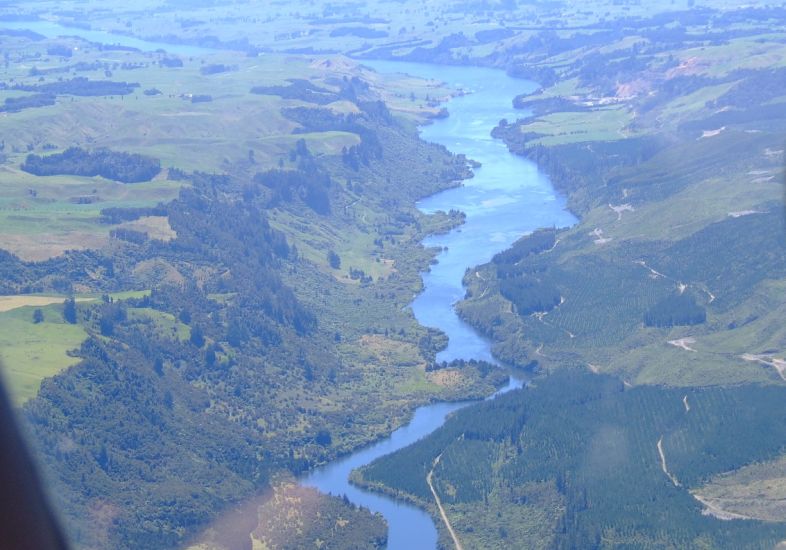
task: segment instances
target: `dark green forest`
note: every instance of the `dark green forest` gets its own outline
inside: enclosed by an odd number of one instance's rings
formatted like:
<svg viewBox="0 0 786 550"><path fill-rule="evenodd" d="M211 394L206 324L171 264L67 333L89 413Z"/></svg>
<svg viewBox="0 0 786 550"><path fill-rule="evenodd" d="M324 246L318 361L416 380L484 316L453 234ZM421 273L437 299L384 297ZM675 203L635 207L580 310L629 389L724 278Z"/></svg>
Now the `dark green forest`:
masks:
<svg viewBox="0 0 786 550"><path fill-rule="evenodd" d="M376 150L353 167L339 157L317 159L300 139L287 156L289 168L265 171L250 177L170 171L170 176L189 181L176 200L153 207L104 208L101 221L112 224L165 215L177 237L170 241L148 239L144 231L112 229L119 245L109 251L74 251L45 262L26 263L5 252L0 259L4 293L55 292L72 294L78 286L104 293L129 289L152 289L141 297L82 304L68 299L64 311L67 322L82 325L90 336L74 354L81 362L43 383L37 396L22 409L51 477L56 503L67 517L72 539L79 545L136 548L173 548L181 545L228 505L268 489L272 473L284 470L296 475L349 449L386 427L390 416L405 414L400 405L380 411L379 424L369 427L361 415L380 403L382 387L365 388L349 395L340 391L341 384L362 380L356 365L338 354L340 344L367 334L384 334L411 345L430 362L443 342L424 329L388 328L410 296L420 268L430 257L420 248L420 220L411 214L386 215L396 205L414 212L414 200L449 185L467 171L466 160L419 140L414 130L398 123L376 101L362 100L363 110L350 121L331 119L338 129L353 128ZM352 224L331 204L348 204L347 194L366 196L410 256L401 264L402 275L376 283L357 268L363 287L347 286L316 270L269 220L275 210L297 219ZM114 151L71 148L63 153L28 156L23 168L31 173L97 175L128 182L151 179L161 168L156 159ZM389 185L390 174L405 173L409 159L429 156L441 172L418 172L396 186ZM171 282L151 275L141 281L136 267L145 260L176 268L183 281ZM86 520L98 500L123 511L100 529ZM486 370L476 378L485 393L501 382ZM325 395L345 404L326 412L313 404ZM479 374L478 364L457 365ZM367 95L359 81L346 84ZM347 319L346 311L371 312ZM381 545L378 525L371 538ZM344 187L335 181L363 181ZM392 154L381 156L381 142ZM294 389L302 398L285 397ZM397 251L388 238L391 255ZM314 297L307 290L321 289Z"/></svg>
<svg viewBox="0 0 786 550"><path fill-rule="evenodd" d="M55 104L56 96L48 93L42 93L25 96L15 97L9 97L4 100L4 104L0 109L0 111L7 112L18 112L25 109L50 106Z"/></svg>
<svg viewBox="0 0 786 550"><path fill-rule="evenodd" d="M125 95L131 94L139 87L138 83L119 82L106 80L90 80L85 77L76 77L72 79L39 84L20 84L12 86L11 89L29 92L34 92L43 94L62 95L85 96L102 96Z"/></svg>
<svg viewBox="0 0 786 550"><path fill-rule="evenodd" d="M525 506L534 495L526 491L534 483L553 482L564 502L564 509L557 519L552 541L554 548L661 547L770 548L786 536L786 524L743 520L725 521L701 514L702 506L689 492L716 474L733 470L747 463L775 458L786 448L786 424L782 406L786 391L780 387L749 386L687 390L647 386L628 389L616 379L567 368L537 382L536 386L458 412L431 436L390 456L383 457L361 471L364 483L377 483L408 494L425 503L433 500L425 479L438 455L443 456L433 474L442 500L457 514L461 505L469 503L480 517L491 500L505 497L505 507ZM677 480L678 486L662 471L657 445L661 441L670 474ZM496 540L500 535L496 528L486 535ZM683 398L690 404L687 412Z"/></svg>
<svg viewBox="0 0 786 550"><path fill-rule="evenodd" d="M138 154L131 154L123 152L116 152L105 149L89 151L76 147L71 147L61 153L42 156L32 154L28 155L25 161L21 166L22 170L38 176L63 175L98 176L126 183L137 183L150 180L161 171L160 161Z"/></svg>
<svg viewBox="0 0 786 550"><path fill-rule="evenodd" d="M451 523L465 548L772 548L786 539L786 521L722 520L699 499L718 479L752 465L769 468L786 455L786 373L783 369L786 230L782 196L786 90L784 6L680 4L477 1L418 3L405 1L270 3L170 0L139 6L10 2L0 6L1 23L61 24L166 44L156 52L3 28L2 120L9 126L0 146L2 222L9 246L51 248L41 260L0 250L0 296L50 304L25 306L23 331L72 332L81 344L60 354L73 365L44 379L37 394L19 407L69 537L78 548L181 548L226 536L223 544L277 548L384 548L388 540L384 519L341 499L293 484L298 476L392 433L420 404L477 399L427 437L352 474L354 483L415 503L432 515L445 547ZM414 78L377 74L360 62L369 59L494 68L522 81L512 108L490 135L536 165L579 220L571 227L540 228L480 266L467 266L458 315L489 340L497 364L471 359L437 361L447 335L418 324L410 307L438 250L423 248L426 237L458 228L466 216L456 210L425 215L416 202L471 178L479 163L419 138L418 126L450 115L446 100L472 91ZM531 376L527 387L482 402L517 369ZM777 483L761 483L761 503L778 502ZM223 533L223 520L240 512L240 533ZM175 45L213 48L211 53L176 54ZM429 481L447 510L440 516ZM732 516L757 513L730 507Z"/></svg>

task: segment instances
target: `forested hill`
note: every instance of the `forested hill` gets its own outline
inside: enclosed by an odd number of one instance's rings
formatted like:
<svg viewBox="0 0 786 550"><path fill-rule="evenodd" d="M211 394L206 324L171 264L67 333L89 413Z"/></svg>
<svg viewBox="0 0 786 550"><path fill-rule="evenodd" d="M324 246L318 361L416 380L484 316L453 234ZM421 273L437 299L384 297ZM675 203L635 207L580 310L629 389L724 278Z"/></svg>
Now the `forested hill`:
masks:
<svg viewBox="0 0 786 550"><path fill-rule="evenodd" d="M204 522L226 503L265 486L272 468L289 466L285 440L259 448L255 411L273 410L275 384L302 384L305 364L333 365L337 363L316 331L316 318L281 281L279 270L292 252L282 234L270 228L263 212L251 204L216 198L232 190L229 178L196 175L190 188L168 207L168 216L179 237L166 245L158 243L129 244L118 254L105 258L75 254L69 258L73 272L58 274L77 282L94 269L111 269L112 277L102 280L107 288L133 279L133 268L141 262L157 261L180 275L179 284L157 284L148 296L78 308L77 321L91 334L78 351L81 362L64 373L44 381L37 397L26 404L24 410L54 476L61 510L67 511L75 540L89 546L111 543L126 547L178 546L187 527ZM117 498L126 503L103 534L79 518L89 518L98 496L110 507ZM285 420L265 415L271 431ZM281 359L287 353L301 360L290 367ZM261 451L267 458L261 462L254 458Z"/></svg>
<svg viewBox="0 0 786 550"><path fill-rule="evenodd" d="M786 336L778 320L786 307L780 288L786 278L786 230L783 213L783 134L786 124L783 68L735 56L755 39L765 51L780 52L781 47L764 36L731 38L734 23L715 29L726 39L707 42L709 35L699 27L678 35L657 31L655 21L694 22L713 19L712 13L671 13L639 21L620 36L608 36L610 47L544 57L539 64L553 67L560 80L515 101L524 111L517 121L502 121L493 133L514 151L538 163L582 220L575 228L526 236L513 248L529 251L516 257L501 255L466 279L469 295L459 308L464 318L494 339L498 355L521 365L534 365L550 370L566 365L581 365L617 375L631 383L661 383L690 386L745 382L783 382L783 373L771 365L786 352ZM775 13L771 28L784 30L786 15ZM753 24L762 13L740 12L739 17ZM643 34L651 39L629 44ZM764 356L763 363L750 358Z"/></svg>
<svg viewBox="0 0 786 550"><path fill-rule="evenodd" d="M522 237L511 249L466 273L467 297L457 306L462 317L491 339L497 357L540 374L531 389L463 411L432 436L355 474L360 483L419 502L441 521L427 479L431 480L459 540L468 547L503 548L523 539L540 548L674 547L770 548L784 539L781 484L786 443L780 430L786 337L781 320L786 310L786 227L783 202L783 135L786 128L782 37L786 31L785 12L753 9L726 13L696 10L626 20L610 32L541 41L536 49L509 52L534 67L523 75L546 76L539 91L514 100L522 115L516 120L502 120L493 133L513 151L538 164L581 220L572 228L546 228Z"/></svg>
<svg viewBox="0 0 786 550"><path fill-rule="evenodd" d="M691 547L742 549L771 548L786 537L786 523L758 521L706 510L699 487L712 477L746 464L776 458L786 446L786 432L782 408L786 388L754 385L696 390L650 386L627 388L618 379L579 370L564 369L540 381L532 388L514 392L491 401L459 412L431 436L395 454L380 459L360 471L359 482L393 492L433 509L433 496L426 481L428 474L464 547L505 548L526 540L530 548Z"/></svg>
<svg viewBox="0 0 786 550"><path fill-rule="evenodd" d="M572 228L545 228L468 273L460 314L493 342L496 357L538 373L532 388L466 410L429 438L364 470L364 482L420 503L443 525L433 502L437 493L464 547L512 547L524 540L535 547L769 547L786 538L782 521L786 470L782 408L786 363L783 159L785 121L786 8L752 0L742 7L718 0L654 2L391 2L379 0L342 5L322 0L284 4L150 0L143 11L133 4L81 2L54 14L47 3L4 2L0 19L46 26L52 22L165 41L170 51L145 51L23 31L0 30L3 59L0 159L0 351L9 381L72 539L84 548L172 548L205 542L228 546L216 517L239 506L242 544L273 545L285 538L328 546L384 546L382 520L337 498L314 497L315 507L294 508L293 500L313 497L289 487L294 475L388 434L420 403L487 396L505 377L486 363L433 364L445 336L417 324L408 307L434 254L420 244L426 236L461 224L461 213L421 214L415 201L471 176L468 159L419 140L416 126L445 113L440 103L456 92L434 82L375 73L356 62L364 57L492 67L539 82L539 91L512 99L521 116L501 121L492 134L545 171L581 221ZM216 50L174 54L195 45Z"/></svg>
<svg viewBox="0 0 786 550"><path fill-rule="evenodd" d="M454 399L486 395L505 379L478 363L449 365L439 374L430 368L444 339L417 324L406 306L432 256L419 243L427 233L457 224L460 217L421 215L414 206L417 199L450 186L470 174L466 160L420 140L413 125L391 113L365 71L349 66L347 77L321 83L339 104L326 111L307 97L294 109L279 96L245 87L245 97L256 110L262 104L286 131L270 149L259 145L219 171L188 169L189 161L202 166L206 158L184 149L178 166L162 165L151 146L144 154L126 153L122 146L59 149L48 141L41 154L13 155L34 183L27 200L73 185L90 186L84 201L69 201L67 208L100 209L91 230L111 233L107 246L69 252L41 262L24 262L10 254L2 255L3 291L21 303L49 303L34 311L29 306L6 313L1 322L32 332L45 348L57 334L77 344L66 356L47 355L57 366L71 359L72 367L48 373L22 408L71 538L81 547L175 548L192 539L227 507L271 489L271 479L286 479L379 437L404 421L413 408L436 397ZM353 517L354 524L340 533L314 519L314 537L337 536L347 544L385 544L382 520L327 496L312 513L317 517ZM101 204L103 194L148 192L177 185L176 198L160 202L127 200ZM169 129L167 118L138 109L128 116L144 120L155 132ZM241 117L218 134L230 140L247 122ZM268 518L258 537L289 528ZM175 114L181 109L178 97L161 99L151 95L143 101L170 101ZM84 120L86 133L105 122L97 118ZM296 84L286 83L262 91L273 94ZM59 119L44 118L53 136ZM92 176L137 183L123 186ZM93 97L95 110L109 99ZM79 246L80 232L68 234ZM342 146L324 149L334 139Z"/></svg>

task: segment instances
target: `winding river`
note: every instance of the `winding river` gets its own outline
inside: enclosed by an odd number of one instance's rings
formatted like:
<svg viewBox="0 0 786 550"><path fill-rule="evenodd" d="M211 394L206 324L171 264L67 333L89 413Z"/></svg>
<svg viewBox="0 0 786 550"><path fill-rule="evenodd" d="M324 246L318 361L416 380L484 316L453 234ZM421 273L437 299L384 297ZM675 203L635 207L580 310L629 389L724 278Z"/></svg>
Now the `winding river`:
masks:
<svg viewBox="0 0 786 550"><path fill-rule="evenodd" d="M423 244L443 249L429 272L423 274L424 290L412 303L413 313L421 324L440 329L449 336L449 345L438 356L438 360L481 359L494 362L489 343L456 315L454 304L463 297L462 279L466 269L489 261L494 254L507 248L520 236L539 227L571 225L575 220L548 181L531 162L510 153L502 142L490 137L491 129L503 118L514 119L522 115L511 107L513 96L535 89L535 83L511 78L500 70L472 67L450 67L406 62L363 62L381 72L403 72L416 76L439 80L470 93L453 99L448 104L450 117L437 120L422 129L422 137L481 163L474 176L462 186L425 198L417 205L424 213L457 209L467 213L466 223L447 234L429 237ZM352 502L383 514L389 525L389 549L394 550L430 550L436 548L437 532L431 516L419 508L353 486L347 481L352 470L413 443L440 427L450 413L470 403L434 403L417 409L410 423L393 432L388 438L315 470L301 479L301 483L335 495L346 495ZM79 36L93 42L131 47L145 51L164 50L174 54L197 56L214 51L192 46L157 43L102 31L68 28L49 21L0 22L0 28L29 29L48 37L63 35ZM522 386L522 380L513 378L498 394Z"/></svg>
<svg viewBox="0 0 786 550"><path fill-rule="evenodd" d="M504 144L490 136L491 129L503 118L513 119L522 115L512 108L512 98L537 87L534 83L509 77L504 71L477 67L453 67L401 62L363 62L380 72L402 72L421 77L440 80L471 93L452 99L447 106L451 116L422 128L422 139L441 144L482 164L473 177L460 187L444 191L420 201L418 208L427 213L457 209L467 213L466 223L446 234L433 236L425 240L424 245L442 248L437 264L423 274L424 290L412 303L413 313L421 324L440 329L449 336L449 345L437 357L438 361L457 359L481 359L493 362L489 342L460 319L453 306L465 296L462 281L466 269L488 261L497 253L509 247L519 237L539 227L568 226L576 220L566 209L564 202L534 164L509 152ZM393 432L389 438L315 470L301 480L303 484L336 495L346 494L351 501L382 514L389 523L388 549L393 550L435 549L437 544L437 532L431 516L419 508L354 487L348 480L351 471L385 455L409 445L440 427L448 414L469 403L435 403L418 408L409 424ZM522 386L522 381L512 377L510 384L498 393Z"/></svg>

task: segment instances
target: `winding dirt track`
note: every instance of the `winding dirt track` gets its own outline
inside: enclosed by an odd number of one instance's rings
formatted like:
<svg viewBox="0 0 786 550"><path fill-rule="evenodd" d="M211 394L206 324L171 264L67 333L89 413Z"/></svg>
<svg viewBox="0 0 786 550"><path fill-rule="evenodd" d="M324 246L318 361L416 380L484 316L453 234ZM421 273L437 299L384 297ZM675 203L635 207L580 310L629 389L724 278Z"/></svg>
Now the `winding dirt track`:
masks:
<svg viewBox="0 0 786 550"><path fill-rule="evenodd" d="M692 496L705 507L702 511L702 514L706 516L712 516L718 519L726 521L736 519L751 520L756 518L724 510L709 501L709 500L695 492L691 492Z"/></svg>
<svg viewBox="0 0 786 550"><path fill-rule="evenodd" d="M665 452L663 448L663 436L661 436L657 443L657 449L660 457L661 467L664 474L668 477L675 487L680 487L680 484L676 477L669 471L667 466Z"/></svg>
<svg viewBox="0 0 786 550"><path fill-rule="evenodd" d="M777 358L770 355L759 355L747 353L740 356L743 360L748 361L757 362L765 365L774 368L782 379L786 382L786 360Z"/></svg>
<svg viewBox="0 0 786 550"><path fill-rule="evenodd" d="M463 547L454 530L449 520L439 497L433 485L432 481L434 470L440 460L442 455L441 454L434 460L431 471L428 474L426 480L429 487L435 500L441 516L445 524L454 543L456 550L463 550Z"/></svg>

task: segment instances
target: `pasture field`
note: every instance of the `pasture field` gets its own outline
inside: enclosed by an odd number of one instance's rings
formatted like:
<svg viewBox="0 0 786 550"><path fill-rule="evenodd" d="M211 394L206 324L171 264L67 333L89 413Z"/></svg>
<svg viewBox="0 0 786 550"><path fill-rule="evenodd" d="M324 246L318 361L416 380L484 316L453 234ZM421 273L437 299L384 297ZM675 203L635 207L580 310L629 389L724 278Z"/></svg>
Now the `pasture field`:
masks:
<svg viewBox="0 0 786 550"><path fill-rule="evenodd" d="M83 325L66 323L63 319L63 302L67 296L57 295L16 295L12 296L0 296L0 359L3 365L3 373L14 401L20 405L37 394L41 381L58 373L79 362L80 358L67 353L78 348L89 335ZM170 315L148 309L131 310L130 316L141 315L155 320L161 331L170 331L180 339L187 339L189 335L188 328L179 323ZM151 292L147 290L108 293L113 300L124 300L130 298L142 298ZM98 295L79 295L75 297L77 304L89 305L100 300ZM43 314L43 322L33 323L33 312L39 308Z"/></svg>
<svg viewBox="0 0 786 550"><path fill-rule="evenodd" d="M35 307L27 305L0 312L0 358L3 364L3 374L15 403L21 404L37 394L41 381L79 362L80 358L69 356L68 352L77 348L88 335L83 326L64 323L62 316L62 301L56 304L42 305L50 299L40 297L38 304L44 315L44 322L35 324L32 318Z"/></svg>
<svg viewBox="0 0 786 550"><path fill-rule="evenodd" d="M786 334L782 327L786 262L778 239L783 153L783 33L761 1L745 12L729 0L675 0L673 21L661 19L662 5L601 0L591 8L573 3L482 3L369 1L364 7L321 1L287 4L147 1L113 10L92 1L15 5L16 13L53 21L168 42L212 48L193 55L102 48L75 38L0 34L5 52L0 105L30 107L0 112L0 246L32 264L3 260L21 274L8 292L60 291L71 276L82 300L80 326L62 323L62 296L17 295L0 300L0 343L10 385L44 441L79 432L73 456L46 444L44 460L62 479L61 504L77 525L91 517L92 495L112 495L119 511L109 536L116 546L145 547L152 540L176 546L226 504L268 487L275 471L301 472L391 432L422 402L487 396L502 380L474 366L431 368L445 336L418 325L408 307L434 252L420 245L425 235L460 224L461 215L423 216L414 202L471 175L466 160L418 140L414 127L442 114L440 101L460 91L402 75L379 75L362 66L362 60L400 58L422 62L494 66L542 85L534 95L514 99L521 118L500 125L494 135L538 164L582 219L575 227L557 232L554 246L502 268L494 262L471 271L462 315L494 340L496 356L553 376L535 380L530 400L510 396L482 406L481 422L453 418L443 431L366 472L368 481L395 486L428 507L431 496L424 479L433 479L463 540L479 547L504 547L509 537L580 547L601 544L719 546L747 540L768 543L785 538L782 524L727 524L703 515L691 489L737 514L758 514L747 500L765 482L779 486ZM161 162L161 173L134 185L81 176L34 176L20 170L28 154L50 155L72 146L146 155ZM32 91L83 76L93 81L139 83L129 93L98 96L58 93L54 103ZM105 208L148 208L161 203L168 214L124 210L133 222L104 223ZM525 312L526 297L550 295L553 309ZM93 334L81 365L67 353ZM142 289L113 296L128 303L103 303L103 292ZM40 410L56 411L60 424L41 422ZM34 324L33 311L40 306L45 319ZM358 517L373 533L380 525Z"/></svg>
<svg viewBox="0 0 786 550"><path fill-rule="evenodd" d="M109 232L119 227L147 232L150 238L169 239L175 234L161 221L120 225L101 223L101 209L124 207L148 207L174 200L186 182L168 176L169 170L223 172L251 177L254 173L279 166L292 167L288 156L298 140L304 140L312 153L318 157L339 155L343 149L359 144L358 135L343 131L293 132L298 126L282 114L288 108L314 105L298 100L250 93L252 86L285 86L289 79L308 79L315 85L335 89L335 80L343 75L361 74L411 121L419 121L437 109L423 100L424 96L446 97L437 83L377 75L340 56L316 60L294 55L264 55L254 59L234 52L219 52L203 58L182 57L183 67L160 67L165 54L127 51L102 51L75 38L61 38L30 46L21 39L5 38L12 62L5 68L4 77L21 84L46 84L65 75L139 83L139 88L127 96L97 97L59 96L55 105L0 114L0 125L4 130L5 163L0 168L0 227L4 248L27 260L42 261L71 249L100 248L110 245ZM47 154L73 146L86 148L107 147L114 150L147 155L160 160L163 170L153 181L134 184L122 184L98 177L60 176L35 176L18 169L28 153ZM41 55L51 43L78 49L70 59ZM344 101L326 106L336 113L357 112L353 103ZM382 274L385 266L368 264L361 267L370 273ZM29 93L3 90L4 97L20 97ZM77 62L96 68L77 71L70 69ZM192 103L193 96L209 96L211 101ZM205 67L222 67L221 72L205 74ZM365 253L357 253L355 264L365 263ZM354 253L345 245L345 255Z"/></svg>
<svg viewBox="0 0 786 550"><path fill-rule="evenodd" d="M627 128L632 119L625 106L609 106L596 109L583 113L558 113L538 117L521 127L521 132L530 132L544 136L535 138L532 143L548 146L579 142L612 141L626 138L634 135Z"/></svg>

